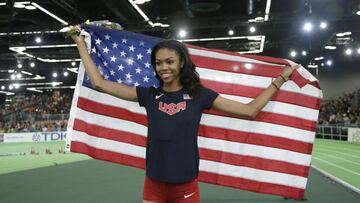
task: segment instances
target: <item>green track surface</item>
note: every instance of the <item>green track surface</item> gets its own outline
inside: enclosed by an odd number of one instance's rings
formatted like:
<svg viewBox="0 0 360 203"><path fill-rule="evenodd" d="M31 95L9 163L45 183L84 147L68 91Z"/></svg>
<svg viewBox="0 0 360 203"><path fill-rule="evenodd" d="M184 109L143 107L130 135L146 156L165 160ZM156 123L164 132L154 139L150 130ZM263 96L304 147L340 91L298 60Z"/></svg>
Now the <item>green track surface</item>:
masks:
<svg viewBox="0 0 360 203"><path fill-rule="evenodd" d="M5 143L0 144L0 162L0 174L8 173L25 170L56 165L61 164L69 163L84 160L91 158L87 156L82 154L73 153L59 154L58 149L65 146L65 142L59 141L61 142L49 142L27 143ZM40 155L30 155L30 150L33 146ZM50 155L45 153L45 148L48 148L54 153ZM26 153L26 155L18 155L21 153ZM3 156L5 155L11 155L9 156Z"/></svg>
<svg viewBox="0 0 360 203"><path fill-rule="evenodd" d="M144 171L107 162L91 159L87 156L73 153L63 154L57 154L58 147L65 145L63 142L39 143L0 144L0 155L26 152L27 155L0 156L0 203L39 202L51 202L55 203L72 202L86 202L90 203L101 202L141 202L144 175ZM308 203L333 203L338 202L345 203L360 203L360 195L350 190L322 175L318 171L311 169L305 196ZM269 202L273 203L304 202L299 200L285 199L275 196L255 193L224 187L202 183L200 186L202 203L224 202L228 203L247 202ZM339 148L336 152L351 153L349 157L355 160L359 153L359 145L351 144L346 142L340 143L317 139L314 148L314 155L313 164L334 175L332 171L344 176L344 180L348 182L358 176L345 173L335 167L334 169L314 158L328 159L333 154L326 150L333 147ZM32 145L40 154L38 155L28 155ZM46 146L56 153L48 156L44 153ZM341 158L348 160L345 155L341 154ZM355 167L350 170L359 169ZM341 152L341 148L346 148Z"/></svg>
<svg viewBox="0 0 360 203"><path fill-rule="evenodd" d="M337 141L321 139L317 139L314 146L313 153L312 164L317 167L346 182L359 189L360 190L360 143L351 143L344 141Z"/></svg>

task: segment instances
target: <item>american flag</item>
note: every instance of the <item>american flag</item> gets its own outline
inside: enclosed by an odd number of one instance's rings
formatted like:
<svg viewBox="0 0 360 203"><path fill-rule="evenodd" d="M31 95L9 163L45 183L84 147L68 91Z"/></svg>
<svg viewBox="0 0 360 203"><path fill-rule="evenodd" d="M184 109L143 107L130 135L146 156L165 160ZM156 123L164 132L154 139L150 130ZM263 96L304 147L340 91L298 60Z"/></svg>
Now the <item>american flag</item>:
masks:
<svg viewBox="0 0 360 203"><path fill-rule="evenodd" d="M199 181L258 192L293 198L303 198L308 178L311 156L322 92L316 79L304 68L299 67L254 120L219 112L213 108L204 112L200 125L198 141L200 153ZM71 110L67 135L67 145L72 151L87 154L94 158L144 169L147 131L147 122L145 109L134 102L122 100L93 89L81 64ZM186 45L199 72L202 84L228 98L245 103L250 102L280 74L283 66L293 63L283 59L261 56L247 55ZM125 31L113 30L85 24L82 28L88 33L86 39L89 51L104 78L132 86L158 86L154 71L150 64L151 48L162 39Z"/></svg>

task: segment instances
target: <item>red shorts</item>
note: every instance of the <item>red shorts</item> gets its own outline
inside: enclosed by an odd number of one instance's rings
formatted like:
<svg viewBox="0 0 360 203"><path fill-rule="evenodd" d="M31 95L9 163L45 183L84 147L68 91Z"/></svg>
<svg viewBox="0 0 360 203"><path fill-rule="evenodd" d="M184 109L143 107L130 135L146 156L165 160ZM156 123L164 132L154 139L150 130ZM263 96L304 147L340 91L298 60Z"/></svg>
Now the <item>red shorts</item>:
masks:
<svg viewBox="0 0 360 203"><path fill-rule="evenodd" d="M180 203L184 202L189 203L200 203L200 195L197 178L192 181L184 183L166 183L158 181L145 177L144 186L143 196L143 200L151 201L159 203Z"/></svg>

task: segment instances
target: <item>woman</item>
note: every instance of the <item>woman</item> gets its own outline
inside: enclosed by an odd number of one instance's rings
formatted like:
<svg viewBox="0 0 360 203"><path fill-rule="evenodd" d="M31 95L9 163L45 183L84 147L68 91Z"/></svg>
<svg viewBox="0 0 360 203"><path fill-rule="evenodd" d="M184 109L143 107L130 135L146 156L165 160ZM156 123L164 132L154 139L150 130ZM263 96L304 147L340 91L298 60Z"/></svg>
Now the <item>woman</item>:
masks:
<svg viewBox="0 0 360 203"><path fill-rule="evenodd" d="M254 118L289 77L296 67L285 67L280 75L262 93L249 103L245 104L224 98L217 93L201 85L199 77L191 60L187 48L181 43L174 40L162 41L153 48L151 55L152 65L160 82L160 88L131 87L103 79L87 51L83 37L74 35L73 39L76 43L87 73L94 88L122 99L139 102L140 106L144 106L147 112L148 124L148 135L146 153L146 175L144 183L143 203L190 202L200 202L200 197L197 179L199 162L199 158L197 142L197 132L203 110L213 107L224 112ZM79 27L75 28L79 31Z"/></svg>

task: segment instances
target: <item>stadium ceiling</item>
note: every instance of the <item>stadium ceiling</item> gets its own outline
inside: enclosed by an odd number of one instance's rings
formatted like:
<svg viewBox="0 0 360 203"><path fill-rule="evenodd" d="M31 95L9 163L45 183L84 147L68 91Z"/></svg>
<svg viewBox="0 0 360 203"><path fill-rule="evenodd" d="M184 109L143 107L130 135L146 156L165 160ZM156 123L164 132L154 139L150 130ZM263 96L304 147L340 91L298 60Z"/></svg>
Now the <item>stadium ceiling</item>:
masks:
<svg viewBox="0 0 360 203"><path fill-rule="evenodd" d="M310 66L320 67L326 58L338 58L344 55L344 49L351 48L356 52L360 45L359 37L360 31L360 3L356 0L329 0L325 1L305 0L191 0L101 0L94 1L56 0L15 1L11 0L0 1L0 95L11 95L33 91L41 91L53 88L72 88L75 84L79 56L73 42L60 30L69 25L78 24L87 20L107 20L121 24L127 30L165 38L176 38L195 45L244 53L264 55L290 59L305 66ZM302 28L306 22L312 23L311 31L305 32ZM179 29L185 29L187 34L183 39L178 36ZM318 27L322 21L326 22L326 29ZM290 56L290 51L297 51L297 57ZM42 38L40 44L35 41L36 37ZM255 28L255 32L249 32L251 25ZM229 29L233 29L233 35L229 35ZM74 67L71 62L76 62ZM13 84L18 84L15 89ZM68 75L64 76L65 71Z"/></svg>

